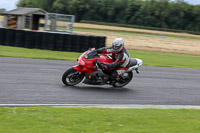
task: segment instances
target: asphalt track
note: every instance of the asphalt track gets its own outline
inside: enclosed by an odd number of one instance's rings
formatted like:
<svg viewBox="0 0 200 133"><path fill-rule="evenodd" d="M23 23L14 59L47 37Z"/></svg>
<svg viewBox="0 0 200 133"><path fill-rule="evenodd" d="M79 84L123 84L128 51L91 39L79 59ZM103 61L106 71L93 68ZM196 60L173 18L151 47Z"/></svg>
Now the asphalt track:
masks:
<svg viewBox="0 0 200 133"><path fill-rule="evenodd" d="M80 104L101 104L116 105L120 104L123 105L130 104L135 105L139 104L146 105L200 105L200 69L171 68L165 67L160 67L142 66L140 70L142 74L138 75L134 72L134 77L131 83L126 86L122 88L114 88L111 86L106 85L102 86L94 86L86 85L81 83L76 86L71 87L63 85L61 79L62 75L66 69L72 66L77 64L77 62L71 61L48 60L34 59L15 58L5 57L0 57L0 104Z"/></svg>

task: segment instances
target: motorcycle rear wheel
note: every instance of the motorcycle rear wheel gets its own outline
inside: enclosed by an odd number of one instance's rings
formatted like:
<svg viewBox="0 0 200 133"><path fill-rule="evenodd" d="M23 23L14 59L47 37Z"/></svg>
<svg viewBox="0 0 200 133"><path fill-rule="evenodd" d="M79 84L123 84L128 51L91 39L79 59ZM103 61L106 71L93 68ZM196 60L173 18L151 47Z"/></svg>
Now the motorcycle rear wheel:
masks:
<svg viewBox="0 0 200 133"><path fill-rule="evenodd" d="M117 81L113 84L113 87L122 87L126 85L131 81L133 77L133 73L131 72L126 73L128 74L127 77L126 76L124 80L122 77Z"/></svg>
<svg viewBox="0 0 200 133"><path fill-rule="evenodd" d="M84 76L83 74L79 72L72 68L71 68L66 71L65 72L62 77L62 81L65 85L69 86L73 86L79 83L83 80Z"/></svg>

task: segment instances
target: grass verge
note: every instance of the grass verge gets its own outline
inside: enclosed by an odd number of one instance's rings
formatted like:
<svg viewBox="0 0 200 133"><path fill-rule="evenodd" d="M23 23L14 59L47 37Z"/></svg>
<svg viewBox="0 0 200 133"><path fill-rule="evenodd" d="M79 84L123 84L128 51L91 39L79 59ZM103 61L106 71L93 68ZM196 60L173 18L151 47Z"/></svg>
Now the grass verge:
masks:
<svg viewBox="0 0 200 133"><path fill-rule="evenodd" d="M157 52L137 51L133 50L129 50L130 56L133 58L138 58L142 59L144 63L143 65L153 66L170 67L190 68L195 68L200 69L200 64L199 59L200 61L200 56L196 56L179 54L165 53ZM14 47L6 46L1 46L0 44L0 56L11 57L31 58L44 59L66 60L75 61L81 54L82 53L74 52L67 52L53 51L47 50L31 49Z"/></svg>
<svg viewBox="0 0 200 133"><path fill-rule="evenodd" d="M108 133L170 133L199 133L200 129L200 110L184 109L177 110L173 109L164 110L158 109L113 109L91 108L80 108L46 107L16 107L12 108L4 107L0 107L0 132L5 133L44 133Z"/></svg>
<svg viewBox="0 0 200 133"><path fill-rule="evenodd" d="M42 59L46 59L63 60L67 60L74 61L79 57L81 53L75 52L68 52L52 51L48 50L32 49L16 47L6 46L1 46L0 44L0 56L10 57L14 57L29 58Z"/></svg>

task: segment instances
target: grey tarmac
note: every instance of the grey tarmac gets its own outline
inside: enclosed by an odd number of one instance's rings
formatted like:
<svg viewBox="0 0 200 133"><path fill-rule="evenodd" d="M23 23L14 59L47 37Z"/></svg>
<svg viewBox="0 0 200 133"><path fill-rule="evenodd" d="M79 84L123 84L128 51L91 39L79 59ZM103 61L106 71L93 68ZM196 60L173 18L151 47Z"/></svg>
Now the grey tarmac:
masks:
<svg viewBox="0 0 200 133"><path fill-rule="evenodd" d="M139 76L134 72L133 80L126 86L122 88L115 88L109 85L97 86L86 85L82 83L75 86L65 86L61 80L62 74L69 68L77 64L77 61L67 61L55 60L35 59L17 58L5 57L0 57L0 104L3 105L29 105L27 104L34 105L57 105L91 105L118 106L116 105L124 106L126 105L131 106L146 105L150 107L153 105L174 105L187 105L200 106L200 69L177 68L144 66L140 68L141 73Z"/></svg>

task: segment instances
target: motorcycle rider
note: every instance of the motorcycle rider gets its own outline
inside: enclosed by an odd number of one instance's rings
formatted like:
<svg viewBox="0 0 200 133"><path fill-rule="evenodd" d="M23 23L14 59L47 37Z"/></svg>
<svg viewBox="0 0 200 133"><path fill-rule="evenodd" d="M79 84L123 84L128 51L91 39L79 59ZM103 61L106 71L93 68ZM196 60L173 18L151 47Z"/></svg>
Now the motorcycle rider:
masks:
<svg viewBox="0 0 200 133"><path fill-rule="evenodd" d="M130 62L130 58L129 54L127 50L124 46L124 42L122 38L117 38L112 42L112 46L108 48L105 47L97 49L97 52L100 54L108 54L112 53L112 55L113 63L107 64L101 64L101 66L100 66L103 70L106 69L113 70L111 74L111 78L117 80L120 75L120 71L117 70L120 68L127 68Z"/></svg>

